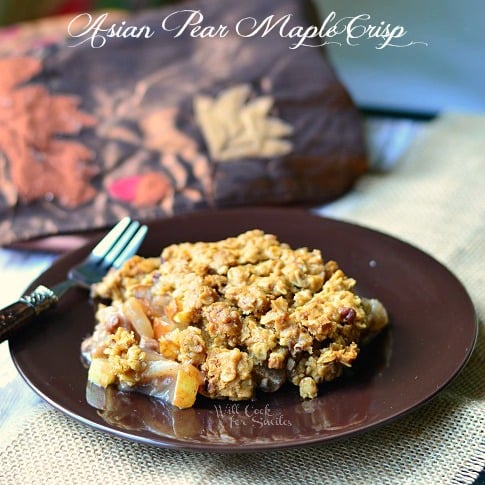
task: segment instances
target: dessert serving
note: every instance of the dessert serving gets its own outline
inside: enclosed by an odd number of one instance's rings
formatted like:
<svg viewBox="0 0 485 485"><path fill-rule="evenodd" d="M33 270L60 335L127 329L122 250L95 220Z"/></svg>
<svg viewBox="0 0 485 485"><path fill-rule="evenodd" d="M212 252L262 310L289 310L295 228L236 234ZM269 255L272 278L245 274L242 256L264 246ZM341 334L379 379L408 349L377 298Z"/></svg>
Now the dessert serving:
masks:
<svg viewBox="0 0 485 485"><path fill-rule="evenodd" d="M82 354L89 366L88 381L104 388L113 385L122 390L141 392L165 400L180 408L193 407L198 394L215 399L244 400L255 398L258 392L277 392L286 381L298 387L301 398L310 399L317 397L319 384L339 377L357 359L360 348L388 324L387 312L379 300L363 298L354 292L355 280L347 276L335 261L324 261L320 250L303 248L293 249L273 236L256 229L220 241L175 244L165 248L160 257L134 257L93 287L93 295L110 301L98 305L95 330L81 345Z"/></svg>

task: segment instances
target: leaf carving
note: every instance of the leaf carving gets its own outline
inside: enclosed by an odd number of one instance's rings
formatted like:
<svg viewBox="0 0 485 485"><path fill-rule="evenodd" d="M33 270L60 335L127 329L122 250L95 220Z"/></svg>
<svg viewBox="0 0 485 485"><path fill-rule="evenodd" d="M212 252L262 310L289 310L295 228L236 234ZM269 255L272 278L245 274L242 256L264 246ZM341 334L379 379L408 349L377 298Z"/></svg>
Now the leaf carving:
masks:
<svg viewBox="0 0 485 485"><path fill-rule="evenodd" d="M175 108L166 108L152 113L140 122L140 126L145 135L145 144L148 148L171 154L178 154L189 159L194 157L197 152L197 146L194 140L179 130L176 126L176 114L177 112Z"/></svg>
<svg viewBox="0 0 485 485"><path fill-rule="evenodd" d="M214 99L203 95L196 96L194 100L194 110L196 119L201 130L211 155L217 161L228 161L245 157L262 158L268 158L282 156L291 152L292 148L292 143L281 138L291 135L293 131L291 125L276 117L269 115L275 101L269 96L262 96L248 101L250 93L250 87L244 84L229 88Z"/></svg>
<svg viewBox="0 0 485 485"><path fill-rule="evenodd" d="M108 188L110 195L115 199L121 200L133 204L138 207L145 207L157 204L173 191L166 176L158 172L151 171L142 175L134 175L121 178L112 182Z"/></svg>
<svg viewBox="0 0 485 485"><path fill-rule="evenodd" d="M196 141L177 127L178 108L171 107L154 111L140 121L140 127L144 135L144 146L160 153L160 164L169 175L172 181L172 191L166 191L160 206L169 214L173 213L174 198L176 194L184 198L192 204L202 200L204 192L208 196L211 192L212 182L210 165L206 156L199 154L198 146ZM191 189L187 186L191 184L195 185Z"/></svg>
<svg viewBox="0 0 485 485"><path fill-rule="evenodd" d="M41 61L28 57L13 57L0 60L0 71L2 75L0 79L0 152L7 160L10 178L21 200L28 202L43 198L56 198L64 207L73 208L92 199L96 193L89 181L97 171L92 167L86 162L94 157L91 151L81 143L67 138L59 138L58 135L71 135L79 133L83 127L92 126L95 121L93 117L78 110L79 100L76 96L64 95L52 95L41 85L21 85L41 71Z"/></svg>

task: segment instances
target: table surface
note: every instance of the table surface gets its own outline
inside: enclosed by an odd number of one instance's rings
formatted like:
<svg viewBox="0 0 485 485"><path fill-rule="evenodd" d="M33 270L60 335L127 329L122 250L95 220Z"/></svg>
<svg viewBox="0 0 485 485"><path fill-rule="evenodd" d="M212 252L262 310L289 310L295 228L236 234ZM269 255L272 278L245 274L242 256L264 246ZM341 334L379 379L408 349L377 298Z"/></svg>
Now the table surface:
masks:
<svg viewBox="0 0 485 485"><path fill-rule="evenodd" d="M371 167L373 171L387 171L391 169L396 161L422 127L424 122L409 119L393 120L385 118L368 118L366 124L366 130L371 161ZM18 298L29 284L55 261L61 253L39 252L0 248L0 308L5 306ZM0 367L2 371L0 375L0 435L2 430L12 427L21 416L39 405L43 401L27 385L18 374L10 357L7 341L0 344ZM347 209L340 204L331 203L321 208L321 213L328 216L339 217ZM485 483L483 472L475 483Z"/></svg>

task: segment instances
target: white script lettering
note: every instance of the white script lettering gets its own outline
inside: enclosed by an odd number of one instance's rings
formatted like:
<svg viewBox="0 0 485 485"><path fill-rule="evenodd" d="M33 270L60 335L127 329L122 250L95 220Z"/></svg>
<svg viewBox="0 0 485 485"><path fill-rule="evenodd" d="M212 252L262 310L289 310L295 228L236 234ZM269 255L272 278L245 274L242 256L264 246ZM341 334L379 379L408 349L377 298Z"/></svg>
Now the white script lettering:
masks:
<svg viewBox="0 0 485 485"><path fill-rule="evenodd" d="M108 12L94 18L90 13L82 13L73 18L68 26L68 33L70 37L80 39L77 43L70 45L70 47L75 47L85 43L90 43L91 47L96 48L102 48L106 43L108 38L141 38L139 37L149 38L153 36L154 32L148 25L136 26L127 26L124 20L118 25L114 23L105 28L104 24L108 17ZM82 22L83 28L79 31L75 28L75 24L79 25L79 22Z"/></svg>
<svg viewBox="0 0 485 485"><path fill-rule="evenodd" d="M186 30L192 38L203 38L226 37L229 31L228 27L224 25L213 26L209 25L203 26L204 16L199 10L181 10L172 13L163 19L161 26L163 30L168 32L175 31L174 38L179 38ZM177 23L176 18L180 18L181 16L183 23Z"/></svg>
<svg viewBox="0 0 485 485"><path fill-rule="evenodd" d="M342 45L341 42L327 40L340 36L344 37L346 45L357 46L356 40L362 38L383 40L374 47L379 50L388 46L399 47L405 47L415 44L427 44L423 42L410 42L406 44L398 44L394 41L403 37L408 33L402 26L392 26L382 20L378 25L367 23L372 17L368 14L362 14L351 17L346 17L336 20L336 13L331 11L319 26L313 25L304 27L300 25L291 26L292 14L287 14L279 18L272 14L260 21L253 17L246 17L239 20L236 25L236 33L242 37L251 37L258 36L263 38L275 30L281 38L299 39L288 46L291 50L302 46L311 47L320 47L331 43ZM310 43L307 40L316 38L324 40Z"/></svg>

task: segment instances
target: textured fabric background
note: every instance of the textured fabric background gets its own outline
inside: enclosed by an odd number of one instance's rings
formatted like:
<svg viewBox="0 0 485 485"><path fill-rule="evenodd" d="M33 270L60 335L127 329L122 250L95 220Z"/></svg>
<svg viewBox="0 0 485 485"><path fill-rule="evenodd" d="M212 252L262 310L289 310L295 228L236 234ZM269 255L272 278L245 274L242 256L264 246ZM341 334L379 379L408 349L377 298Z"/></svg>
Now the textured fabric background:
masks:
<svg viewBox="0 0 485 485"><path fill-rule="evenodd" d="M292 26L309 26L308 1L296 0L225 0L223 9L215 0L196 0L184 3L185 9L203 12L205 26L230 25L225 38L194 39L186 32L174 40L174 32L161 29L161 21L181 9L174 5L122 17L123 21L98 13L90 25L106 20L102 28L124 22L132 28L150 28L154 36L134 38L111 37L103 48L93 48L88 37L74 38L67 36L69 22L65 17L57 22L51 19L12 29L0 29L0 69L13 75L0 77L1 112L0 163L0 245L41 237L106 227L127 215L147 221L208 207L286 204L321 204L344 194L367 168L361 117L322 49L290 50L291 39L281 37L275 29L262 38L238 36L233 26L235 19L291 16ZM214 99L240 85L248 85L248 94L239 102L232 96L234 110L226 107L215 119L235 121L245 113L238 107L252 99L271 97L271 115L291 125L292 135L272 136L263 128L249 129L255 122L266 126L266 113L243 123L218 126L217 133L235 133L221 142L234 156L225 162L210 148L193 107L200 94ZM31 47L20 57L12 56L24 42ZM86 30L86 17L74 22L74 29ZM290 153L282 154L273 148L286 144L291 143ZM33 28L40 37L30 37L29 30ZM238 146L239 137L248 141ZM4 43L7 55L2 55Z"/></svg>
<svg viewBox="0 0 485 485"><path fill-rule="evenodd" d="M401 159L396 169L388 173L367 175L351 193L337 202L320 209L322 213L369 226L399 237L425 250L450 268L466 286L476 306L480 327L477 346L469 362L457 379L434 399L413 413L397 421L351 439L314 447L256 454L220 455L159 449L136 444L112 437L84 426L45 405L40 405L13 428L3 429L0 441L0 482L9 484L94 483L159 483L184 484L235 483L239 484L268 483L310 483L433 484L472 483L485 463L485 388L484 371L485 349L485 283L483 274L485 221L484 173L485 161L485 116L448 115L430 124Z"/></svg>

